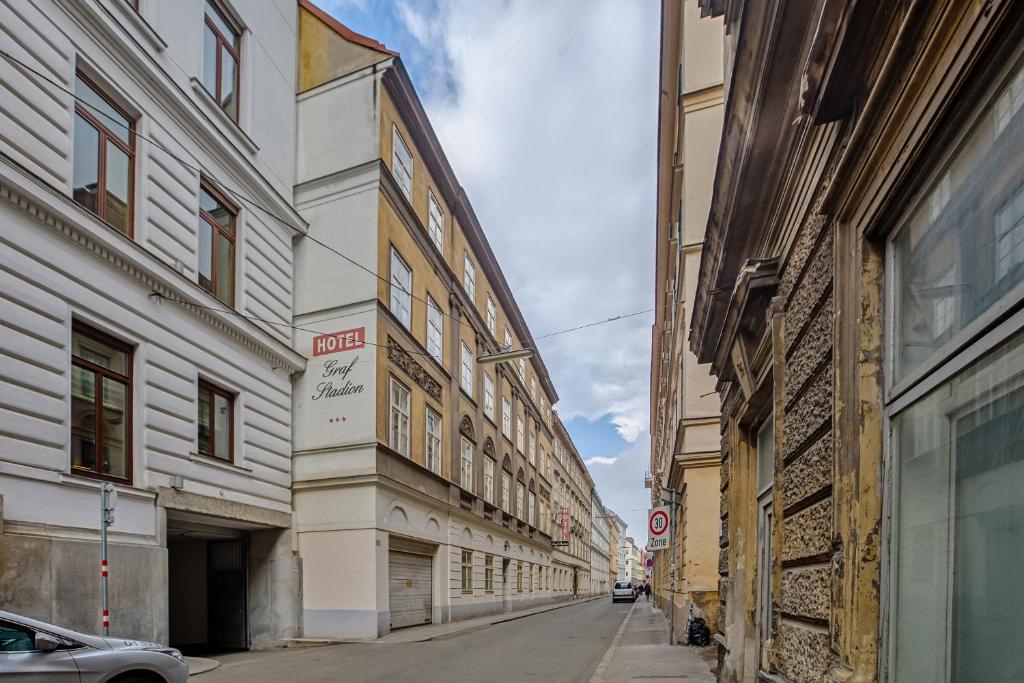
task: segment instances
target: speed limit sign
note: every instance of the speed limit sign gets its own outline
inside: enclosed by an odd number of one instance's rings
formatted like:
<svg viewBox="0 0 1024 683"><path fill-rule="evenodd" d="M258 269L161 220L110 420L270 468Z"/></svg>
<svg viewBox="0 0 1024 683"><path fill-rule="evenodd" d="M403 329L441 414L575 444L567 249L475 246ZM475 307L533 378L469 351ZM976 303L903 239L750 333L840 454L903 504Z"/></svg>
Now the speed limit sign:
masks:
<svg viewBox="0 0 1024 683"><path fill-rule="evenodd" d="M648 549L653 550L659 550L669 548L669 515L667 507L657 507L649 510L648 533Z"/></svg>

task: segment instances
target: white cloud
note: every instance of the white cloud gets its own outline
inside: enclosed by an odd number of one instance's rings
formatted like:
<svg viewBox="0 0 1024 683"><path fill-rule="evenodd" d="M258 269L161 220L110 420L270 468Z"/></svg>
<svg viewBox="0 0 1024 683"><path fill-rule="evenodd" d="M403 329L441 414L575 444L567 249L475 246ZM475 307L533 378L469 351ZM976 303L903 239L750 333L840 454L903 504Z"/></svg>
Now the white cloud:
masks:
<svg viewBox="0 0 1024 683"><path fill-rule="evenodd" d="M584 462L588 467L594 465L613 465L618 459L617 457L597 456L587 458Z"/></svg>
<svg viewBox="0 0 1024 683"><path fill-rule="evenodd" d="M653 306L656 105L658 101L658 3L611 0L484 2L477 0L443 0L429 21L403 2L399 15L407 30L426 48L431 73L444 70L453 88L419 87L438 135L471 201L534 335L538 335ZM647 314L539 341L539 346L560 395L559 414L566 420L578 415L592 420L609 413L622 438L634 442L647 427L651 315Z"/></svg>

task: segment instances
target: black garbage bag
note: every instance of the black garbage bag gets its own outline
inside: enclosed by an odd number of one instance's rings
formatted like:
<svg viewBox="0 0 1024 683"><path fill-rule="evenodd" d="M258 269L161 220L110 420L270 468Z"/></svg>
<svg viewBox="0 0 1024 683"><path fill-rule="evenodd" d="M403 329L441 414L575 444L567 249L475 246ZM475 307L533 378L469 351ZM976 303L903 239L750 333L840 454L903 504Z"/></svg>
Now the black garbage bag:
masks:
<svg viewBox="0 0 1024 683"><path fill-rule="evenodd" d="M703 618L697 617L691 620L688 627L688 644L696 646L705 646L710 644L711 636L710 631Z"/></svg>

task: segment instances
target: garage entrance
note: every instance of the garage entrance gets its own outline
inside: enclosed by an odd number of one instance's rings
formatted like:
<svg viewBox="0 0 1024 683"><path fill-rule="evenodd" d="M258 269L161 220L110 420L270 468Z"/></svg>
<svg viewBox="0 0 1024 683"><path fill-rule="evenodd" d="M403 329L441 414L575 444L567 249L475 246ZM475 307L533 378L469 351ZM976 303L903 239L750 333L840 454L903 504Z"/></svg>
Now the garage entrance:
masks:
<svg viewBox="0 0 1024 683"><path fill-rule="evenodd" d="M389 598L390 626L392 630L410 626L432 623L432 604L433 584L432 580L433 548L410 542L391 538L389 553Z"/></svg>
<svg viewBox="0 0 1024 683"><path fill-rule="evenodd" d="M248 595L247 576L248 536L243 530L212 526L169 517L167 535L169 598L169 637L171 645L192 654L248 649Z"/></svg>

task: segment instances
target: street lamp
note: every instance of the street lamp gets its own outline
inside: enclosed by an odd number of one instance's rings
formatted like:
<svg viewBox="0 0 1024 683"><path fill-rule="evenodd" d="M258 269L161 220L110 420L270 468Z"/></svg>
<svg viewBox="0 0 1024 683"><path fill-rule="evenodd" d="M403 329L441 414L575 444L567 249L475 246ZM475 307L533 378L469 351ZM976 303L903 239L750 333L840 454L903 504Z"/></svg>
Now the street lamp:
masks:
<svg viewBox="0 0 1024 683"><path fill-rule="evenodd" d="M503 349L495 353L481 355L476 358L478 363L483 364L503 362L531 358L535 355L533 348L525 348L514 351L505 346Z"/></svg>

